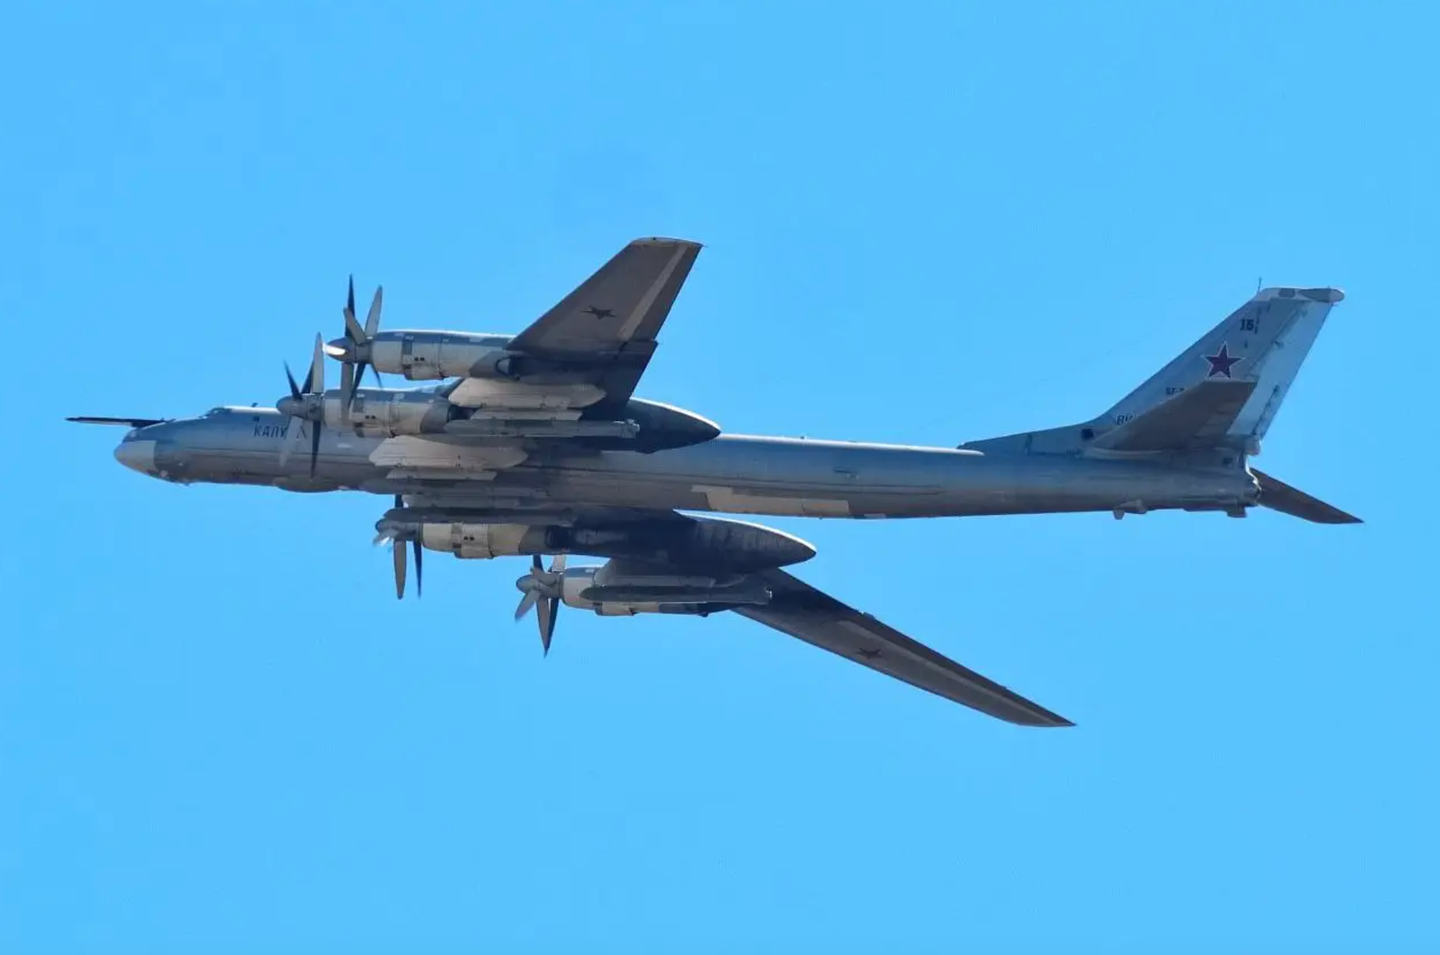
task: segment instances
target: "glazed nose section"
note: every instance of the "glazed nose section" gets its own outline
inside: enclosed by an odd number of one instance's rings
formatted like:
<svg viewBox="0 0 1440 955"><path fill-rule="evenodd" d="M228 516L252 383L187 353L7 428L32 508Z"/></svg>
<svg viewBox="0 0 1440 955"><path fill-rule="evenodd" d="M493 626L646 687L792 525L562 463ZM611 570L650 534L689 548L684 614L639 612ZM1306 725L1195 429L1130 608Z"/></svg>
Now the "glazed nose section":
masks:
<svg viewBox="0 0 1440 955"><path fill-rule="evenodd" d="M114 455L119 463L141 474L152 475L156 474L155 463L155 451L157 442L153 440L126 439L115 448Z"/></svg>

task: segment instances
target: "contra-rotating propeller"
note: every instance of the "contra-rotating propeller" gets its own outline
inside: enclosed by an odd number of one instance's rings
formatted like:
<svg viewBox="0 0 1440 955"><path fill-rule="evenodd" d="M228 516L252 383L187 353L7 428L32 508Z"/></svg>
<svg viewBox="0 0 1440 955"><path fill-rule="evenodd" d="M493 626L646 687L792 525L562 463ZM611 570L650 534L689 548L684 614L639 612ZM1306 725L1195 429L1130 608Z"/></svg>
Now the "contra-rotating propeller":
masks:
<svg viewBox="0 0 1440 955"><path fill-rule="evenodd" d="M406 539L391 527L383 527L373 541L377 545L389 541L391 545L397 599L403 599L407 574ZM423 546L418 536L408 537L413 549L416 580L416 598L422 597L423 571ZM403 495L396 494L394 500L395 508L400 509L404 507Z"/></svg>
<svg viewBox="0 0 1440 955"><path fill-rule="evenodd" d="M346 305L343 312L345 328L344 335L325 344L324 349L325 353L343 363L346 373L342 386L346 409L353 403L355 389L362 385L365 371L369 369L373 371L377 382L383 388L383 381L371 363L371 342L378 330L383 298L383 287L377 287L363 327L357 321L355 310L353 274L349 280Z"/></svg>
<svg viewBox="0 0 1440 955"><path fill-rule="evenodd" d="M555 557L548 571L544 570L540 556L534 555L530 572L516 581L516 586L524 595L515 612L515 620L519 621L534 607L538 607L538 622L544 655L548 655L560 606L566 561L566 556L562 554Z"/></svg>
<svg viewBox="0 0 1440 955"><path fill-rule="evenodd" d="M302 421L309 421L311 441L310 476L315 477L320 438L324 417L324 366L322 348L322 338L317 332L311 366L305 378L303 387L297 384L287 362L285 368L290 393L275 403L278 411L291 417L292 424ZM299 438L302 429L297 425L281 446L279 463L282 469L288 460L293 441Z"/></svg>

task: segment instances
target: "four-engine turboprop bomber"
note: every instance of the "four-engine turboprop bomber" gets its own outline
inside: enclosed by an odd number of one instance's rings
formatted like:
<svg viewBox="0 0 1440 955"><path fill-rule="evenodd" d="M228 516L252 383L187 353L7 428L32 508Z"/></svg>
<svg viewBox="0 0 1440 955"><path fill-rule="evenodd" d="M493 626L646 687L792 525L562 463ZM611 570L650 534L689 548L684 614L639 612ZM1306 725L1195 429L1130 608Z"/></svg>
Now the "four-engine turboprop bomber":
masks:
<svg viewBox="0 0 1440 955"><path fill-rule="evenodd" d="M397 598L403 596L412 551L418 597L425 549L469 559L530 556L516 619L534 610L547 654L561 605L612 615L734 612L901 680L1004 720L1031 726L1069 726L1071 722L802 582L784 569L814 556L813 546L779 530L703 512L866 519L1095 511L1123 516L1173 508L1242 517L1257 504L1323 524L1358 520L1249 466L1340 291L1329 288L1265 288L1109 410L1071 425L936 448L727 434L704 416L632 394L657 347L656 338L701 248L695 242L655 237L632 242L519 335L380 329L382 294L377 290L363 325L357 320L352 280L341 336L327 343L318 335L303 384L286 370L289 389L272 408L221 406L195 419L71 418L130 427L114 455L135 471L173 482L264 485L300 492L355 490L394 497L378 524L376 542L391 542ZM410 389L364 388L365 372L439 383ZM602 566L566 566L567 554L606 558ZM327 357L340 365L340 387L325 388Z"/></svg>

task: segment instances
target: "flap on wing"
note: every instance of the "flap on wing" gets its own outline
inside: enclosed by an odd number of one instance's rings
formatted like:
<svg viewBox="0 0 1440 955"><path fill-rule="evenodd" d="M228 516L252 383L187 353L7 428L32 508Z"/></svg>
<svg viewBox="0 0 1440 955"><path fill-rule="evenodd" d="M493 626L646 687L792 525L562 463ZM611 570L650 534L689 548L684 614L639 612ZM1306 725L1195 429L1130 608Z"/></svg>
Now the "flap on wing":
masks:
<svg viewBox="0 0 1440 955"><path fill-rule="evenodd" d="M1217 379L1204 382L1180 392L1162 403L1098 437L1091 446L1107 450L1141 452L1179 451L1216 447L1255 389L1255 381Z"/></svg>
<svg viewBox="0 0 1440 955"><path fill-rule="evenodd" d="M1326 524L1340 524L1363 523L1360 519L1251 467L1251 473L1259 483L1261 491L1260 505L1309 521Z"/></svg>
<svg viewBox="0 0 1440 955"><path fill-rule="evenodd" d="M511 350L559 360L597 359L625 350L626 344L653 342L665 320L702 247L697 242L668 238L649 238L632 241L564 299L508 343Z"/></svg>
<svg viewBox="0 0 1440 955"><path fill-rule="evenodd" d="M950 659L927 646L777 569L760 575L773 592L768 605L736 607L734 612L916 687L1006 721L1027 726L1062 727L1073 723Z"/></svg>

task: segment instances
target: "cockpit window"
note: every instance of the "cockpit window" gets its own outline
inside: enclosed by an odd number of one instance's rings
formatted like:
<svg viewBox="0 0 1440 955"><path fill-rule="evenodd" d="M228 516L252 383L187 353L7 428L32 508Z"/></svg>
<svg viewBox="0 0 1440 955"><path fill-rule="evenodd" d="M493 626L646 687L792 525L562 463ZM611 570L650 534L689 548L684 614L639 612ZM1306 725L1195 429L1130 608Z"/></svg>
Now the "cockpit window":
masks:
<svg viewBox="0 0 1440 955"><path fill-rule="evenodd" d="M217 406L206 412L203 416L207 418L225 414L230 410L224 407Z"/></svg>

